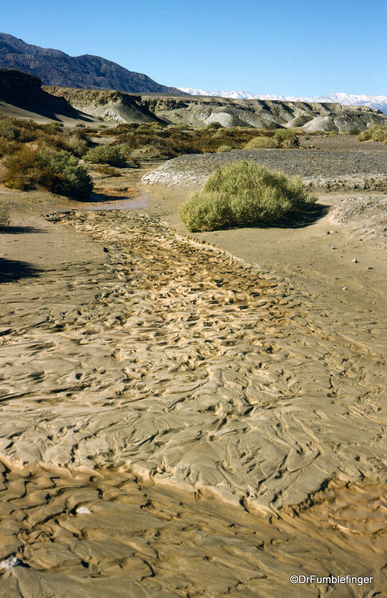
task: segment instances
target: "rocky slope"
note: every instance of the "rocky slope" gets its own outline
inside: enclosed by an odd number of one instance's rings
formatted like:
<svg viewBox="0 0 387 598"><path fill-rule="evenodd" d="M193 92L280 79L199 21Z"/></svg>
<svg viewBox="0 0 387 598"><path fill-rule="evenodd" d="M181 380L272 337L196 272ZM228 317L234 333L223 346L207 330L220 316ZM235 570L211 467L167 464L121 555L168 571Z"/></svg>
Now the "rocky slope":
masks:
<svg viewBox="0 0 387 598"><path fill-rule="evenodd" d="M217 122L226 127L239 126L261 129L268 128L285 128L298 127L308 132L321 131L337 131L347 133L354 130L362 131L374 124L387 124L387 116L378 110L374 110L366 106L343 106L337 103L317 103L252 100L242 100L211 97L185 96L180 97L145 94L134 96L118 92L92 91L47 87L46 90L57 96L63 97L74 107L90 114L118 122L148 122L154 119L176 124L185 123L195 126L201 126Z"/></svg>
<svg viewBox="0 0 387 598"><path fill-rule="evenodd" d="M39 77L45 85L57 85L81 88L115 89L132 93L143 92L170 93L180 95L184 93L173 87L169 87L159 84L144 74L129 71L118 64L97 56L87 55L72 57L59 50L42 48L38 46L28 44L23 41L5 33L0 33L0 67L19 70Z"/></svg>
<svg viewBox="0 0 387 598"><path fill-rule="evenodd" d="M53 96L64 99L75 109L105 120L120 123L138 123L153 122L158 120L154 113L150 112L149 108L139 95L124 93L118 91L106 90L101 91L48 86L44 89Z"/></svg>
<svg viewBox="0 0 387 598"><path fill-rule="evenodd" d="M8 107L16 107L22 109L26 116L40 116L50 120L61 120L65 119L82 120L88 122L93 120L90 116L77 110L61 97L56 97L43 90L41 86L41 80L34 76L11 69L0 69L0 113L7 114Z"/></svg>

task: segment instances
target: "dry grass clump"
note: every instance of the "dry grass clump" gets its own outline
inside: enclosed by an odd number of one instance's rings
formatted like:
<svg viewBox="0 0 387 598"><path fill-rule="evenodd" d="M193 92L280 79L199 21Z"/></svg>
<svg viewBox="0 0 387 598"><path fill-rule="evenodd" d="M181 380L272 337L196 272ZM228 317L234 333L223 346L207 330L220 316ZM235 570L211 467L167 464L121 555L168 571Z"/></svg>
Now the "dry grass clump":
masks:
<svg viewBox="0 0 387 598"><path fill-rule="evenodd" d="M108 177L120 177L122 172L118 169L114 167L110 166L106 164L101 164L96 167L95 172L102 174Z"/></svg>
<svg viewBox="0 0 387 598"><path fill-rule="evenodd" d="M0 228L4 228L9 226L10 222L10 218L9 211L8 207L6 206L1 202L0 203Z"/></svg>
<svg viewBox="0 0 387 598"><path fill-rule="evenodd" d="M291 129L280 129L273 131L261 131L246 144L245 144L244 148L249 150L254 149L285 148L294 148L299 147L299 140L298 135L303 134L303 131Z"/></svg>
<svg viewBox="0 0 387 598"><path fill-rule="evenodd" d="M20 142L16 141L17 140L8 141L0 137L0 158L7 155L11 155L18 151L23 147Z"/></svg>
<svg viewBox="0 0 387 598"><path fill-rule="evenodd" d="M33 189L40 186L54 193L80 199L88 197L93 187L91 179L84 167L80 166L76 158L66 151L43 148L37 150L25 147L8 159L7 168L4 184L9 187L21 190Z"/></svg>
<svg viewBox="0 0 387 598"><path fill-rule="evenodd" d="M273 137L257 136L250 140L243 148L249 150L254 149L270 149L279 147L279 141Z"/></svg>
<svg viewBox="0 0 387 598"><path fill-rule="evenodd" d="M40 138L39 144L43 146L58 150L64 150L78 157L83 157L88 150L89 146L86 140L82 136L77 133L79 132L71 133L67 132L62 132L55 135L46 135Z"/></svg>
<svg viewBox="0 0 387 598"><path fill-rule="evenodd" d="M383 142L387 145L387 126L378 125L374 125L359 134L357 138L360 141L370 141L368 140L379 142Z"/></svg>
<svg viewBox="0 0 387 598"><path fill-rule="evenodd" d="M247 161L241 161L232 164L218 170L209 178L202 191L194 194L180 209L180 215L189 230L193 232L215 230L232 226L248 226L273 223L281 217L288 213L304 210L316 201L316 197L309 195L303 183L298 179L289 179L280 173L269 171L263 167Z"/></svg>

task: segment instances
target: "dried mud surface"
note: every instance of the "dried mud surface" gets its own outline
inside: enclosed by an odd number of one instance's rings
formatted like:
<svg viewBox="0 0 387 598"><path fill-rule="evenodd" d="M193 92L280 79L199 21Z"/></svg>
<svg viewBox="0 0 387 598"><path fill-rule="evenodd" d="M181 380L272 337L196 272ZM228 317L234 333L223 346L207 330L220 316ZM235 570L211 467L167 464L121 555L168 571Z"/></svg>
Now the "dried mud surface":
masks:
<svg viewBox="0 0 387 598"><path fill-rule="evenodd" d="M122 211L75 211L50 215L46 233L58 230L58 244L77 240L78 259L2 286L3 307L0 354L2 359L0 449L4 465L2 501L2 595L7 597L126 596L279 596L286 592L293 596L365 596L365 587L290 586L288 576L302 572L333 574L338 563L342 573L374 575L374 591L385 587L384 502L386 475L386 325L366 312L355 313L345 304L333 311L287 277L281 278L214 247L177 234L157 217ZM317 506L313 495L330 480L338 480L318 495Z"/></svg>
<svg viewBox="0 0 387 598"><path fill-rule="evenodd" d="M159 183L135 193L142 172L129 171L121 177L98 181L95 202L74 210L78 204L39 192L17 193L0 188L1 196L14 210L11 228L1 234L0 407L0 596L6 598L148 598L232 596L236 598L369 597L387 594L386 565L386 419L387 341L385 313L385 195L320 196L321 218L296 228L230 230L187 236L175 213L190 188L168 189ZM290 584L290 575L345 575L374 577L372 584ZM345 150L345 138L324 142Z"/></svg>
<svg viewBox="0 0 387 598"><path fill-rule="evenodd" d="M216 598L227 595L235 598L339 596L344 597L381 596L379 589L385 588L386 510L385 487L358 483L343 487L335 482L296 510L285 509L266 518L248 509L230 507L208 491L189 491L166 485L153 485L151 480L145 481L124 470L102 469L90 472L79 469L52 467L31 467L16 471L2 465L0 477L0 539L0 559L11 551L15 556L0 561L0 591L3 598L59 597L64 598L126 598L130 596L145 598L204 597ZM316 576L348 575L373 577L372 584L331 586L327 583L290 585L290 575Z"/></svg>

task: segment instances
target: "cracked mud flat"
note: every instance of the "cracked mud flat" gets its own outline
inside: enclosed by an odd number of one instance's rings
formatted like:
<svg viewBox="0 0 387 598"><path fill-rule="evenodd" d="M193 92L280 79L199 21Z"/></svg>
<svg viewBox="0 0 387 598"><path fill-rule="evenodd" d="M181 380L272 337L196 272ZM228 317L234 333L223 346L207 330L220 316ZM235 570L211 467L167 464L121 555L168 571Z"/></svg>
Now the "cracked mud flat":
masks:
<svg viewBox="0 0 387 598"><path fill-rule="evenodd" d="M0 451L4 465L1 496L1 595L6 597L177 596L367 596L386 588L385 511L387 442L384 432L386 421L386 327L369 313L354 313L348 305L332 311L290 281L235 259L227 253L177 235L158 219L120 211L86 213L81 211L52 215L51 221L62 230L70 230L104 247L107 262L98 264L83 259L17 282L18 298L12 285L2 285L1 377ZM371 594L369 587L346 586L327 588L289 585L289 575L299 573L334 574L339 566L341 573L376 576ZM13 566L12 555L25 565Z"/></svg>

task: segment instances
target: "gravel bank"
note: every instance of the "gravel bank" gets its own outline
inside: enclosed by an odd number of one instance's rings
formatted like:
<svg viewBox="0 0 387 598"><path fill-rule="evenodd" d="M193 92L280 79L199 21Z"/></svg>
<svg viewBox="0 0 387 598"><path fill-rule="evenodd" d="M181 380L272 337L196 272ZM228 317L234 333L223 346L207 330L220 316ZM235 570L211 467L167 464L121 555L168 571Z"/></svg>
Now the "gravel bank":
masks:
<svg viewBox="0 0 387 598"><path fill-rule="evenodd" d="M213 172L218 168L238 160L248 160L261 164L270 169L283 172L287 175L299 177L308 185L330 191L358 189L383 191L387 191L387 152L382 150L378 152L369 152L365 150L348 151L328 150L321 151L304 149L296 150L276 150L235 150L227 153L215 154L196 154L177 157L167 162L142 178L142 183L151 185L161 183L171 187L175 185L202 185Z"/></svg>

